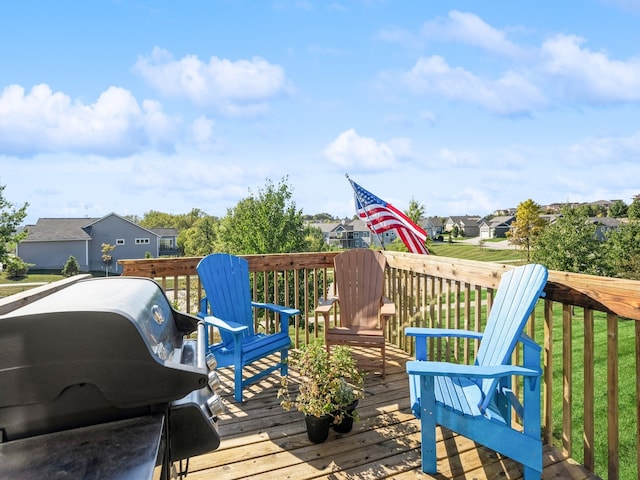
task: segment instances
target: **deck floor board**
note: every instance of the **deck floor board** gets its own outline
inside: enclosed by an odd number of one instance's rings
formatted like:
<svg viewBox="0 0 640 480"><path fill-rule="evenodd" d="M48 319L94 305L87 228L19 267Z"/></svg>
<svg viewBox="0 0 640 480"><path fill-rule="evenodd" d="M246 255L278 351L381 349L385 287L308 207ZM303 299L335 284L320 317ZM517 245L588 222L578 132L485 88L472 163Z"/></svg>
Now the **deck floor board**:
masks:
<svg viewBox="0 0 640 480"><path fill-rule="evenodd" d="M513 480L522 479L522 470L519 464L446 429L438 429L437 457L439 473L435 476L421 473L419 421L410 412L407 379L404 366L409 357L399 349L387 346L387 374L385 380L376 372L368 374L365 386L366 396L357 406L361 419L348 434L339 434L332 430L326 443L315 445L308 440L303 415L295 411L287 412L282 409L277 398L279 375L274 373L248 389L243 404L233 401L232 373L230 369L219 369L226 411L219 417L219 432L222 439L220 447L213 452L190 459L187 479L191 480L206 479L327 479L375 479L388 478L398 480L418 478L443 480L456 479L489 480L499 478ZM562 479L581 480L598 478L583 467L550 446L545 446L543 480ZM357 356L364 357L369 355L364 351L358 351Z"/></svg>

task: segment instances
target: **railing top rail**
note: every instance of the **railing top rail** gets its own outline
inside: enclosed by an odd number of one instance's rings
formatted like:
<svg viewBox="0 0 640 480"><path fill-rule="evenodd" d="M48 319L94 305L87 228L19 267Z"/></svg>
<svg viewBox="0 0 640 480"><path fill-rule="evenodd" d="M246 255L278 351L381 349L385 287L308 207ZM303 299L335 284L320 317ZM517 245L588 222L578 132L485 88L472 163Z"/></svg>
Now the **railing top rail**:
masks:
<svg viewBox="0 0 640 480"><path fill-rule="evenodd" d="M550 270L548 282L545 291L547 299L573 305L611 313L630 319L640 320L640 281L565 272ZM390 267L402 269L489 288L496 288L503 272L514 267L502 264L422 255L400 252L384 252Z"/></svg>
<svg viewBox="0 0 640 480"><path fill-rule="evenodd" d="M549 271L549 280L545 290L547 299L586 308L612 313L625 318L640 320L640 281L555 271ZM514 267L510 265L399 252L384 251L389 267L407 271L488 288L496 288L503 273ZM253 255L244 255L249 262L250 271L256 272L271 271L282 271L333 267L333 258L340 252L311 252L304 253ZM124 275L152 277L169 277L195 274L195 267L202 257L181 257L177 258L134 260L120 260Z"/></svg>

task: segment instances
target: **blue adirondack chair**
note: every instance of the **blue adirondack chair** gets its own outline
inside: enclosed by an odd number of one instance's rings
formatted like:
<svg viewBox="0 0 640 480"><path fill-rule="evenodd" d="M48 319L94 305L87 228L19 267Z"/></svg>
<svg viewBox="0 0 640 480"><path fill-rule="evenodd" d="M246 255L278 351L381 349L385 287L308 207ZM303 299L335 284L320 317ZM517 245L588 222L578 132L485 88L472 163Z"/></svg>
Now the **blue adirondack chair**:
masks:
<svg viewBox="0 0 640 480"><path fill-rule="evenodd" d="M289 318L301 312L296 309L269 303L259 303L251 301L248 263L246 259L228 254L216 253L204 257L197 266L197 272L206 295L201 301L199 316L204 319L205 323L218 329L222 341L211 343L209 336L209 328L205 329L207 333L207 353L213 353L220 368L230 366L234 366L234 399L241 403L243 389L279 368L283 376L288 374L287 363L288 352L291 342L288 334ZM269 310L277 313L280 320L278 332L270 334L257 333L254 327L253 308ZM246 373L244 367L276 352L280 352L279 361L251 376Z"/></svg>
<svg viewBox="0 0 640 480"><path fill-rule="evenodd" d="M422 468L425 473L436 473L436 424L441 425L523 464L525 480L540 479L542 470L542 447L540 427L540 378L542 374L540 360L541 347L523 333L523 329L539 297L543 296L548 274L546 268L540 265L530 264L510 270L503 274L487 322L484 334L463 330L416 328L406 328L405 334L416 338L416 360L408 361L406 367L409 377L412 411L421 420ZM427 360L427 344L430 337L463 337L481 339L474 366ZM522 405L511 390L512 375L523 376L523 400ZM511 358L517 342L523 343L523 361L521 366L511 365ZM513 427L511 420L512 407L522 421L522 427Z"/></svg>

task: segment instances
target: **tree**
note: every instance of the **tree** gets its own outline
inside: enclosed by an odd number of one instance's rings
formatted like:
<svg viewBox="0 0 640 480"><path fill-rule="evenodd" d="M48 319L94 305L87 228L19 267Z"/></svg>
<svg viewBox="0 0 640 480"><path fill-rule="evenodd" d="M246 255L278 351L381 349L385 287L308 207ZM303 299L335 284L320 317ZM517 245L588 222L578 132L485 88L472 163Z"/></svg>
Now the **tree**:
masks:
<svg viewBox="0 0 640 480"><path fill-rule="evenodd" d="M110 264L112 260L111 252L117 247L115 245L111 245L107 243L103 243L101 247L102 259L105 264L105 272L106 272L105 276L108 276L109 272Z"/></svg>
<svg viewBox="0 0 640 480"><path fill-rule="evenodd" d="M610 211L610 215L615 218L617 218L626 217L627 213L627 205L621 200L616 200L611 206Z"/></svg>
<svg viewBox="0 0 640 480"><path fill-rule="evenodd" d="M186 256L204 256L215 251L216 241L218 237L219 221L216 217L206 216L196 220L192 227L180 231L177 242L180 248Z"/></svg>
<svg viewBox="0 0 640 480"><path fill-rule="evenodd" d="M511 230L506 233L507 237L511 243L527 251L527 262L529 262L531 257L531 246L544 227L545 223L540 216L541 208L537 203L530 199L520 203L517 208L515 218Z"/></svg>
<svg viewBox="0 0 640 480"><path fill-rule="evenodd" d="M629 223L620 225L617 229L611 232L606 243L607 247L607 258L610 268L610 275L618 277L636 280L640 280L640 220L631 220Z"/></svg>
<svg viewBox="0 0 640 480"><path fill-rule="evenodd" d="M424 205L418 202L412 197L409 203L409 206L405 213L410 220L416 224L419 224L420 221L425 215L426 210Z"/></svg>
<svg viewBox="0 0 640 480"><path fill-rule="evenodd" d="M636 198L634 198L633 202L629 206L627 210L627 212L629 219L636 219L640 220L640 199Z"/></svg>
<svg viewBox="0 0 640 480"><path fill-rule="evenodd" d="M561 271L599 275L605 275L608 271L605 255L605 248L596 236L597 225L589 222L587 216L574 207L564 206L561 210L561 214L554 223L548 225L538 234L533 242L532 261L543 264L548 268Z"/></svg>
<svg viewBox="0 0 640 480"><path fill-rule="evenodd" d="M68 277L76 275L79 273L79 264L76 258L72 255L70 255L63 268L62 272L61 272L63 276Z"/></svg>
<svg viewBox="0 0 640 480"><path fill-rule="evenodd" d="M9 264L9 254L21 240L25 238L28 234L26 230L17 233L19 226L26 217L26 211L29 203L25 203L20 209L15 209L13 204L7 201L4 197L5 185L0 185L0 264Z"/></svg>
<svg viewBox="0 0 640 480"><path fill-rule="evenodd" d="M257 196L250 192L249 196L239 201L233 209L228 209L227 214L220 222L220 228L216 242L216 250L236 254L258 254L299 252L306 251L305 232L302 217L302 212L296 208L296 204L292 200L292 192L285 175L278 185L274 185L268 178L265 188L259 190Z"/></svg>
<svg viewBox="0 0 640 480"><path fill-rule="evenodd" d="M33 264L28 264L18 257L14 256L9 256L5 267L7 278L14 279L18 279L23 278L27 276L29 267L33 266Z"/></svg>
<svg viewBox="0 0 640 480"><path fill-rule="evenodd" d="M306 250L315 252L326 251L330 249L324 239L324 236L321 229L311 226L305 226L305 235Z"/></svg>

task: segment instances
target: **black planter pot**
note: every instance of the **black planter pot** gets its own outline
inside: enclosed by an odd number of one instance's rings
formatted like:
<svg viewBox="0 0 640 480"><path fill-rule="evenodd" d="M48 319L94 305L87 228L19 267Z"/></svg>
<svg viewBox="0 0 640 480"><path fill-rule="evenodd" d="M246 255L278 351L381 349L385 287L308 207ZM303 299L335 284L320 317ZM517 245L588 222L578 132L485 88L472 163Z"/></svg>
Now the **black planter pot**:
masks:
<svg viewBox="0 0 640 480"><path fill-rule="evenodd" d="M333 420L333 415L324 415L320 417L310 415L306 415L305 420L307 429L308 437L311 442L316 444L325 442L328 437L329 430Z"/></svg>
<svg viewBox="0 0 640 480"><path fill-rule="evenodd" d="M353 427L354 416L354 412L358 403L358 399L346 408L343 416L341 422L333 425L334 430L339 433L347 433L351 431Z"/></svg>

